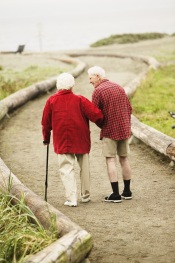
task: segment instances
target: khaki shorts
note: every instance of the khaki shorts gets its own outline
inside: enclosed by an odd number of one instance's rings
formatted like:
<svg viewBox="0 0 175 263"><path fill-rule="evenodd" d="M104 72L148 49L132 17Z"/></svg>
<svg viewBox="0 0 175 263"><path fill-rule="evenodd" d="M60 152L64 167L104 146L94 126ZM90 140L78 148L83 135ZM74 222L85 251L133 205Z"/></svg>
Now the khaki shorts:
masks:
<svg viewBox="0 0 175 263"><path fill-rule="evenodd" d="M128 156L128 155L130 151L129 147L129 143L128 139L118 141L107 138L103 138L102 141L102 150L104 157L116 157L116 155L125 157Z"/></svg>

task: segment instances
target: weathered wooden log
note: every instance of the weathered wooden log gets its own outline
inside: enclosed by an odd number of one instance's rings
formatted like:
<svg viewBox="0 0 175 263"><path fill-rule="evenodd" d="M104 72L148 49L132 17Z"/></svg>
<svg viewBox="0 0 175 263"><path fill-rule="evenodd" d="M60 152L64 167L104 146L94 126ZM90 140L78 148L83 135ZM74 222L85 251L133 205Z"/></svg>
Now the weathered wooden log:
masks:
<svg viewBox="0 0 175 263"><path fill-rule="evenodd" d="M134 96L135 91L136 93L137 88L140 84L143 79L145 79L145 78L147 74L148 70L146 71L145 71L141 73L135 78L126 86L124 88L126 93L129 98L133 96Z"/></svg>
<svg viewBox="0 0 175 263"><path fill-rule="evenodd" d="M175 143L172 143L167 147L166 152L168 156L171 156L171 158L174 162L175 160Z"/></svg>
<svg viewBox="0 0 175 263"><path fill-rule="evenodd" d="M3 100L0 100L0 120L3 119L6 115L7 117L8 111L8 107L4 102Z"/></svg>
<svg viewBox="0 0 175 263"><path fill-rule="evenodd" d="M140 122L137 118L132 115L131 119L132 125L131 129L134 136L144 142L144 143L152 148L157 151L167 156L172 160L175 160L175 139L166 135L151 127L145 124Z"/></svg>
<svg viewBox="0 0 175 263"><path fill-rule="evenodd" d="M71 262L71 263L75 262L79 263L89 253L92 247L92 237L89 233L84 230L79 226L70 220L67 216L63 214L48 203L47 203L25 186L20 181L9 169L0 157L0 189L5 191L8 189L9 183L11 180L10 189L10 193L19 199L23 196L26 204L31 210L43 226L44 228L49 229L52 224L52 216L56 217L56 225L58 233L60 237L59 241L54 245L40 253L39 256L44 258L43 261L30 261L33 262L42 262L46 263L55 262L59 263L60 262ZM52 255L52 249L53 249L53 259L56 261L51 261ZM71 233L67 236L64 236L69 233ZM47 252L45 255L46 250Z"/></svg>
<svg viewBox="0 0 175 263"><path fill-rule="evenodd" d="M72 70L68 72L73 75L75 78L79 76L85 69L86 67L86 63L85 63L82 61L78 59L66 58L62 58L61 60L61 58L58 60L66 63L74 64L77 66Z"/></svg>
<svg viewBox="0 0 175 263"><path fill-rule="evenodd" d="M53 243L49 246L45 248L41 251L30 257L24 262L27 263L43 263L58 262L67 263L76 262L80 262L84 259L84 255L88 254L90 244L93 245L89 242L89 238L91 241L91 237L90 235L88 236L85 230L74 230L65 235L60 239Z"/></svg>
<svg viewBox="0 0 175 263"><path fill-rule="evenodd" d="M68 55L72 57L85 56L98 56L102 57L105 56L109 57L124 58L130 58L134 60L142 61L148 65L151 68L157 69L160 65L160 64L155 58L147 56L130 55L126 54L118 54L111 52L107 52L101 51L97 52L95 49L95 51L91 49L86 52L87 53L81 52L67 53Z"/></svg>

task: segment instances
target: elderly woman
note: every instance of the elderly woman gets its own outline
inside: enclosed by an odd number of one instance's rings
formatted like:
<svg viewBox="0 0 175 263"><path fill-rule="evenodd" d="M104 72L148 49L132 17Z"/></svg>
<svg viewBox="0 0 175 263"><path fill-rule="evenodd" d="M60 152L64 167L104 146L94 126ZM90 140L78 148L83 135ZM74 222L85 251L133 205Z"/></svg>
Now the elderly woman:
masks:
<svg viewBox="0 0 175 263"><path fill-rule="evenodd" d="M63 205L70 206L77 206L77 188L74 167L76 158L80 167L81 191L81 202L90 202L90 180L89 159L90 145L91 147L89 124L89 120L100 126L103 119L103 115L101 111L85 97L79 95L75 95L72 90L75 84L74 77L68 73L63 73L58 76L56 84L58 91L48 99L43 111L42 122L43 143L47 146L50 142L51 130L53 134L53 140L54 150L58 157L59 170L62 182L65 188L66 196L66 201Z"/></svg>

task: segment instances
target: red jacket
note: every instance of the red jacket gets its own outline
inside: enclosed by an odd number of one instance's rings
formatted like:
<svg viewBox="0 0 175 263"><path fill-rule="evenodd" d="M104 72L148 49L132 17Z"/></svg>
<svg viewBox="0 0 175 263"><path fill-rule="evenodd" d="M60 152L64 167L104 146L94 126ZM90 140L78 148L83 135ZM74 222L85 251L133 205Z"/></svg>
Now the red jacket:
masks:
<svg viewBox="0 0 175 263"><path fill-rule="evenodd" d="M53 140L54 150L56 154L73 153L80 154L89 153L91 144L90 139L89 120L93 122L103 121L103 116L102 112L87 99L85 97L76 95L70 90L60 90L49 98L47 101L43 111L42 122L42 126L43 140L49 142L50 142L51 129L53 133Z"/></svg>

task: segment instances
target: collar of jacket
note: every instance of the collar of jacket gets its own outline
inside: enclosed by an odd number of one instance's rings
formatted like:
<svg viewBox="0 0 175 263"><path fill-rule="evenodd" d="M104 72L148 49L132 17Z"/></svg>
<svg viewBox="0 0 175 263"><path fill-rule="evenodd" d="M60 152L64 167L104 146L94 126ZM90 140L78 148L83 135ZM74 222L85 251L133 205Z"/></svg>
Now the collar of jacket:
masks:
<svg viewBox="0 0 175 263"><path fill-rule="evenodd" d="M70 90L62 89L60 90L58 90L57 93L59 95L70 93L74 93Z"/></svg>

